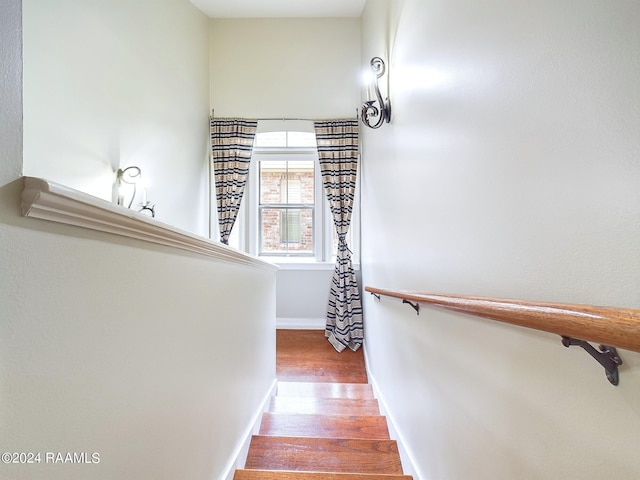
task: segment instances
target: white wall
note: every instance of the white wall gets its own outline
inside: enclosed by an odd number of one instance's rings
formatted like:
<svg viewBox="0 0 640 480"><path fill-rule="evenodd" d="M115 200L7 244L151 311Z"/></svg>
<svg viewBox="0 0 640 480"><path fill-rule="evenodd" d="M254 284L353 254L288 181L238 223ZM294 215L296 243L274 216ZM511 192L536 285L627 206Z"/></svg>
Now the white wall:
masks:
<svg viewBox="0 0 640 480"><path fill-rule="evenodd" d="M360 23L358 18L311 18L303 19L211 19L211 107L215 109L216 116L234 116L256 118L303 118L316 119L350 117L355 116L359 94Z"/></svg>
<svg viewBox="0 0 640 480"><path fill-rule="evenodd" d="M0 63L3 67L2 72L2 82L0 82L0 125L2 125L0 139L0 153L3 157L2 167L0 171L0 187L18 178L22 171L22 155L23 149L22 128L22 41L21 0L9 0L0 4Z"/></svg>
<svg viewBox="0 0 640 480"><path fill-rule="evenodd" d="M10 107L0 115L0 302L0 452L41 452L41 463L29 465L0 464L0 478L50 480L136 478L208 480L221 477L275 378L275 272L233 265L189 253L104 234L20 216L22 154L21 23L21 1L9 0L0 7L0 49L6 81L0 82L0 103ZM175 32L184 32L184 21L193 25L192 7L184 8L185 2L146 3L151 16L169 9L174 18ZM100 464L46 464L46 452L99 453ZM140 2L133 2L130 30L142 29L135 16ZM202 132L194 128L184 145L194 144L202 140ZM128 17L125 3L113 4L112 15ZM77 172L73 148L69 144L69 172ZM141 113L140 124L153 124L157 117ZM96 21L96 29L111 27L109 15L101 22ZM87 123L100 116L100 111L90 109ZM187 115L194 105L186 105L176 115ZM156 80L165 85L173 80L162 77ZM150 131L146 139L153 142L157 134ZM74 136L75 130L62 130L63 135ZM60 11L74 15L63 3ZM149 32L148 42L152 43L157 34ZM207 107L207 92L199 99ZM24 89L25 102L33 87ZM251 302L246 301L245 292L251 293ZM81 68L71 63L63 68ZM200 69L189 72L196 77ZM75 42L91 41L80 37Z"/></svg>
<svg viewBox="0 0 640 480"><path fill-rule="evenodd" d="M392 124L363 134L362 263L364 284L389 288L640 308L640 161L640 95L636 85L640 72L640 8L636 2L555 2L393 1L369 0L363 18L363 67L374 54L389 60ZM603 369L580 348L564 349L559 337L480 319L424 308L419 315L391 298L378 303L365 296L366 350L374 377L423 479L447 479L636 477L640 467L640 354L623 350L620 387L607 383Z"/></svg>
<svg viewBox="0 0 640 480"><path fill-rule="evenodd" d="M24 171L26 175L43 177L111 201L116 169L134 165L139 166L148 185L148 200L156 204L156 219L205 236L208 228L207 189L208 88L208 18L187 1L173 0L112 1L40 0L24 0Z"/></svg>
<svg viewBox="0 0 640 480"><path fill-rule="evenodd" d="M312 270L303 266L299 268L293 268L288 265L282 265L282 269L277 272L277 284L276 316L281 327L287 326L305 328L323 328L326 321L327 306L333 271L332 267L328 266L325 268Z"/></svg>
<svg viewBox="0 0 640 480"><path fill-rule="evenodd" d="M0 258L0 266L7 275L0 290L3 314L0 326L4 415L1 451L98 452L101 460L99 465L0 465L1 478L31 479L112 478L213 479L221 476L275 377L275 274L226 265L216 261L117 240L105 235L82 233L30 219L13 218L7 210L16 210L19 190L14 188L3 191L3 224L3 239L11 250ZM243 292L251 292L251 302L247 302Z"/></svg>
<svg viewBox="0 0 640 480"><path fill-rule="evenodd" d="M254 118L303 118L314 119L354 117L359 106L361 75L359 67L360 55L360 20L356 18L289 18L285 19L212 19L210 28L211 104L216 116L236 116ZM325 317L332 270L311 270L303 269L283 269L278 272L277 316L290 324L301 325L318 325Z"/></svg>

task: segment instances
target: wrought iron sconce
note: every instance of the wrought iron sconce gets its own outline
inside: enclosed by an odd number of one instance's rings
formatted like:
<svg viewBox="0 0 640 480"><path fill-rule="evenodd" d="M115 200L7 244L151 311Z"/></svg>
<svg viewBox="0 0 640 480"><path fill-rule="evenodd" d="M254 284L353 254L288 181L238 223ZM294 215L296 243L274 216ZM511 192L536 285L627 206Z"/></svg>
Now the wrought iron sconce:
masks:
<svg viewBox="0 0 640 480"><path fill-rule="evenodd" d="M143 176L140 168L136 166L131 166L124 169L118 169L116 181L118 190L117 203L118 205L125 206L125 194L124 184L132 185L133 189L129 203L126 207L130 209L137 194L137 185ZM143 198L139 212L155 217L155 206L146 200L146 188L143 192Z"/></svg>
<svg viewBox="0 0 640 480"><path fill-rule="evenodd" d="M378 128L385 122L389 123L391 118L391 108L389 98L383 100L378 83L378 80L384 76L386 70L384 61L379 57L373 57L370 63L371 69L373 74L370 81L370 86L373 86L376 99L370 100L371 94L368 87L368 99L362 104L361 118L362 122L367 126L374 129ZM372 125L371 121L376 121Z"/></svg>
<svg viewBox="0 0 640 480"><path fill-rule="evenodd" d="M125 192L123 183L133 185L133 192L127 208L131 208L132 204L137 192L137 183L140 181L142 173L140 168L136 166L131 166L124 169L117 169L117 185L118 191L117 204L123 206L124 206L124 202Z"/></svg>

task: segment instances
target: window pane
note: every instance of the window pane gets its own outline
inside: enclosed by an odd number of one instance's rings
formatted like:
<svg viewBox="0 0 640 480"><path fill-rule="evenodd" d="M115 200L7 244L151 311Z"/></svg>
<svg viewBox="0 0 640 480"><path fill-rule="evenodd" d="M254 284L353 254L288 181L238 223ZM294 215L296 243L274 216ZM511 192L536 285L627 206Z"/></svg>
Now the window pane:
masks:
<svg viewBox="0 0 640 480"><path fill-rule="evenodd" d="M315 133L309 132L304 132L288 131L287 147L317 147Z"/></svg>
<svg viewBox="0 0 640 480"><path fill-rule="evenodd" d="M274 255L313 255L313 208L300 208L296 209L282 208L265 208L260 208L261 254Z"/></svg>
<svg viewBox="0 0 640 480"><path fill-rule="evenodd" d="M281 243L293 244L301 242L301 219L300 210L294 210L290 209L282 212L281 217Z"/></svg>
<svg viewBox="0 0 640 480"><path fill-rule="evenodd" d="M285 203L298 204L302 203L302 184L301 180L298 175L294 175L288 174L287 193Z"/></svg>
<svg viewBox="0 0 640 480"><path fill-rule="evenodd" d="M286 182L287 162L283 160L264 160L260 162L260 204L275 204L286 203Z"/></svg>
<svg viewBox="0 0 640 480"><path fill-rule="evenodd" d="M260 165L260 205L294 204L314 204L314 162L306 160L291 161L281 160L261 160Z"/></svg>
<svg viewBox="0 0 640 480"><path fill-rule="evenodd" d="M265 132L256 134L255 141L255 146L259 148L314 148L317 146L315 133L311 132L287 131L274 131L272 132Z"/></svg>
<svg viewBox="0 0 640 480"><path fill-rule="evenodd" d="M288 199L288 203L299 204L313 204L315 199L314 184L314 162L305 160L303 161L290 161L288 173L288 187L289 191Z"/></svg>
<svg viewBox="0 0 640 480"><path fill-rule="evenodd" d="M255 147L286 147L287 141L286 131L278 131L276 132L270 132L260 133L256 134L255 139Z"/></svg>

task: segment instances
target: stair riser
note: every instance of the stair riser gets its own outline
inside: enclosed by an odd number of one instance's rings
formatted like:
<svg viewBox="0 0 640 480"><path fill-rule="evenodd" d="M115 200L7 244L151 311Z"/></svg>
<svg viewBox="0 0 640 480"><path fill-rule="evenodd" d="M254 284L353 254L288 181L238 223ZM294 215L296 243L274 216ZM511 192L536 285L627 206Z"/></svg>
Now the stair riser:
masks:
<svg viewBox="0 0 640 480"><path fill-rule="evenodd" d="M287 397L273 397L270 404L269 413L308 414L345 415L380 415L379 406L377 400L343 399L323 399L309 398Z"/></svg>
<svg viewBox="0 0 640 480"><path fill-rule="evenodd" d="M287 396L300 397L329 398L364 399L374 399L372 387L368 384L346 384L324 383L285 382L284 382L278 382L277 396L282 397Z"/></svg>
<svg viewBox="0 0 640 480"><path fill-rule="evenodd" d="M318 415L294 414L281 414L265 413L259 431L260 435L335 438L376 439L389 439L389 433L385 416Z"/></svg>

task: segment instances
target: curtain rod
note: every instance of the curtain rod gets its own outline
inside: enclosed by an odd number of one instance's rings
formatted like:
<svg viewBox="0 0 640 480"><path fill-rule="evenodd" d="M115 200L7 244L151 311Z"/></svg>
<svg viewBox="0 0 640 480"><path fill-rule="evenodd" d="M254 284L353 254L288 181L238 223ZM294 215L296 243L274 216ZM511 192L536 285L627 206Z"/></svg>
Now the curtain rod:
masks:
<svg viewBox="0 0 640 480"><path fill-rule="evenodd" d="M261 121L318 121L319 119L298 118L278 117L280 118L256 118L256 120Z"/></svg>
<svg viewBox="0 0 640 480"><path fill-rule="evenodd" d="M313 122L318 121L333 120L336 118L326 119L321 119L299 118L277 117L271 118L255 118L255 120L260 121L309 121ZM211 111L211 118L215 118L214 112L214 108ZM356 107L356 119L359 117L358 110Z"/></svg>

